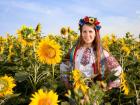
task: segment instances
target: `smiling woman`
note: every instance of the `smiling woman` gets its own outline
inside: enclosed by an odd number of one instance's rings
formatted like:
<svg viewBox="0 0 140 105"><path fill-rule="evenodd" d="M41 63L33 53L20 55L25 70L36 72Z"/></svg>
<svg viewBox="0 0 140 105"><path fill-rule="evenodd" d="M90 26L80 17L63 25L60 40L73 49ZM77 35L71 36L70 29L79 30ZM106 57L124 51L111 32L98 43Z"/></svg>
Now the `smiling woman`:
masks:
<svg viewBox="0 0 140 105"><path fill-rule="evenodd" d="M65 82L66 87L69 88L70 84L69 83L69 75L63 74L63 70L65 72L69 72L72 70L76 69L80 71L84 74L86 78L90 78L99 81L105 80L109 75L111 72L115 71L114 76L116 76L118 78L114 80L110 80L107 84L107 87L104 88L109 89L120 87L120 79L119 77L122 71L122 69L121 67L114 57L105 50L100 43L100 36L99 32L100 28L101 28L100 23L96 18L85 16L87 17L85 17L79 21L80 36L76 44L69 51L68 55L66 56L66 60L69 60L69 65L71 65L70 67L65 64L67 63L63 63L60 65L61 75L62 78Z"/></svg>

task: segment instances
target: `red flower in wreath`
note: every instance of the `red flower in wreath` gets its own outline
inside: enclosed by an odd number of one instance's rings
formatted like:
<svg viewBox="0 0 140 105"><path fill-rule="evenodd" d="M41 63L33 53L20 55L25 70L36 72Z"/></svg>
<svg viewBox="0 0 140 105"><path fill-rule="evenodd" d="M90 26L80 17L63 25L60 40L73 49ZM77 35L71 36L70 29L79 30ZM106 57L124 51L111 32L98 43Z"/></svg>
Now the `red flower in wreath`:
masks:
<svg viewBox="0 0 140 105"><path fill-rule="evenodd" d="M97 20L94 22L95 26L100 24L101 23Z"/></svg>
<svg viewBox="0 0 140 105"><path fill-rule="evenodd" d="M86 16L84 19L85 22L89 22L89 17Z"/></svg>

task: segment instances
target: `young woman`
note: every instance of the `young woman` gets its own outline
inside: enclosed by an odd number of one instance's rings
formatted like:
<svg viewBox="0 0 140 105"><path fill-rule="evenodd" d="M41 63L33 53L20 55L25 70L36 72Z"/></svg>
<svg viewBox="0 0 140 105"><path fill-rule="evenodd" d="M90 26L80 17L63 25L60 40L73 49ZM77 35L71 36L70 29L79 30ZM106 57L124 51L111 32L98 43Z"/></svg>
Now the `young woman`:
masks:
<svg viewBox="0 0 140 105"><path fill-rule="evenodd" d="M68 72L72 70L77 69L81 71L85 76L85 77L92 78L96 78L96 80L102 80L106 78L112 71L116 71L114 75L118 77L117 79L108 83L108 89L115 88L120 86L120 81L119 76L122 70L121 66L119 64L114 57L105 50L102 47L100 43L100 36L99 31L101 27L99 24L101 23L95 18L86 16L82 19L79 20L79 21L80 36L77 42L69 52L67 56L66 57L67 61L62 63L60 66L60 68L61 76L67 88L70 88L68 74L64 72Z"/></svg>

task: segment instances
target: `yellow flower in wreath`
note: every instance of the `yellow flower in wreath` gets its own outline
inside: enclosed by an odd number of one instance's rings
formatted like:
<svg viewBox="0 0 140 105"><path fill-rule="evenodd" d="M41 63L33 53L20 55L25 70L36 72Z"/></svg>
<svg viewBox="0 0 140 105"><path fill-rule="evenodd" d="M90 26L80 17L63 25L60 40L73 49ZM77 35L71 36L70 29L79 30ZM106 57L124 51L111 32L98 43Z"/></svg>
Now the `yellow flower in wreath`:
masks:
<svg viewBox="0 0 140 105"><path fill-rule="evenodd" d="M89 18L89 23L93 24L94 22L94 18Z"/></svg>

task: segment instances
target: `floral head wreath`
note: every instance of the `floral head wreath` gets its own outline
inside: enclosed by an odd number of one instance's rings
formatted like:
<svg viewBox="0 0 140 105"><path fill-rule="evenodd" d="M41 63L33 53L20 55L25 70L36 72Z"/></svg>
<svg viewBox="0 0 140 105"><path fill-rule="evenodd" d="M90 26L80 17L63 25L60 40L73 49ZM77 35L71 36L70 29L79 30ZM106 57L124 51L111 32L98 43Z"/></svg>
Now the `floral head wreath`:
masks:
<svg viewBox="0 0 140 105"><path fill-rule="evenodd" d="M95 29L99 31L101 27L99 24L101 23L97 20L97 18L85 16L84 18L79 20L79 25L80 27L87 23L95 25Z"/></svg>

